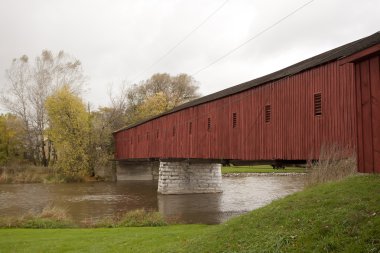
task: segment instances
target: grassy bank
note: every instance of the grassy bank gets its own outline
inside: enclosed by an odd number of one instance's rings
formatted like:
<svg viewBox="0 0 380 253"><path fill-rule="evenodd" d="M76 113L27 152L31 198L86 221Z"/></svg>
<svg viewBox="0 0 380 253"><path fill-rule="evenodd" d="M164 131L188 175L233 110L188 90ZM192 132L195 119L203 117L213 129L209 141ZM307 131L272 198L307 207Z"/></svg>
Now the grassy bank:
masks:
<svg viewBox="0 0 380 253"><path fill-rule="evenodd" d="M214 231L204 236L199 236L184 247L183 252L380 252L380 176L357 176L346 179L341 182L330 183L316 186L274 202L267 206L235 219L220 226Z"/></svg>
<svg viewBox="0 0 380 253"><path fill-rule="evenodd" d="M285 167L285 169L273 169L271 165L258 165L256 166L226 166L222 167L222 174L237 173L302 173L306 172L306 168L296 167Z"/></svg>
<svg viewBox="0 0 380 253"><path fill-rule="evenodd" d="M0 167L0 183L59 183L82 182L89 181L93 181L97 179L90 177L77 176L73 176L63 175L62 173L58 173L54 168L50 167L46 167L27 165L18 165L20 166Z"/></svg>
<svg viewBox="0 0 380 253"><path fill-rule="evenodd" d="M47 206L40 212L42 213L24 215L20 217L0 217L0 228L26 228L47 229L70 228L108 228L131 227L150 227L167 226L169 223L174 225L175 221L167 222L159 212L139 209L120 214L114 217L101 220L88 221L79 223L74 222L65 209L60 208L53 206Z"/></svg>
<svg viewBox="0 0 380 253"><path fill-rule="evenodd" d="M132 228L89 229L60 229L50 230L16 229L0 229L0 248L2 252L61 252L65 251L76 252L225 252L380 252L380 176L355 176L339 182L325 184L309 188L303 191L274 202L267 206L231 220L224 224L215 226L195 225L181 225L158 227Z"/></svg>

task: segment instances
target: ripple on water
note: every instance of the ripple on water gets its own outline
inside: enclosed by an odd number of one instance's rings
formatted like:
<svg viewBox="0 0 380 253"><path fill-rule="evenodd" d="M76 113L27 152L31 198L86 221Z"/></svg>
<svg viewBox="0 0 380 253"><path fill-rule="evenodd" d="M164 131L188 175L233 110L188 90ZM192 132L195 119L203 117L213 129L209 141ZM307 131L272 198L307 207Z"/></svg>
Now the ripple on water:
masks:
<svg viewBox="0 0 380 253"><path fill-rule="evenodd" d="M78 196L69 198L68 201L70 202L74 202L93 201L102 201L111 202L128 201L135 200L137 199L130 196L124 195L81 195L83 196Z"/></svg>

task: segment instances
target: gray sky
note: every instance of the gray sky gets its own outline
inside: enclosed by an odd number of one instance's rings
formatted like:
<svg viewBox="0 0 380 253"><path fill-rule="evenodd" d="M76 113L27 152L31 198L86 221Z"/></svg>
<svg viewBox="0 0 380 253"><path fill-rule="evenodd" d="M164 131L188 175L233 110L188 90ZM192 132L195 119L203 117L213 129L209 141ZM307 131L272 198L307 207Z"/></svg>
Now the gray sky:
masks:
<svg viewBox="0 0 380 253"><path fill-rule="evenodd" d="M155 66L146 71L148 67L163 55L220 6L226 0L103 0L0 0L0 86L5 84L5 72L13 59L25 54L32 58L40 54L43 49L48 49L56 53L63 50L81 61L88 79L88 91L84 97L95 107L108 104L107 89L112 83L115 91L123 81L130 83L149 78L153 73L166 72L175 75L179 73L192 74L279 20L310 0L268 0L264 1L244 0L230 0L211 18L170 54ZM199 83L201 93L205 95L272 72L330 49L374 33L380 30L380 0L314 0L311 4L294 14L218 63L194 76Z"/></svg>

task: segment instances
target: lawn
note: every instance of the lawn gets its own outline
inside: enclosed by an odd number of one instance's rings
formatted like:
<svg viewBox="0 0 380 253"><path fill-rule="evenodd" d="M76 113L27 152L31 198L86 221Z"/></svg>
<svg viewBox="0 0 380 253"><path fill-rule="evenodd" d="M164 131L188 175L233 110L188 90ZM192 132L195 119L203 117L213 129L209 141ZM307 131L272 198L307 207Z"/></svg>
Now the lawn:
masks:
<svg viewBox="0 0 380 253"><path fill-rule="evenodd" d="M198 236L191 241L185 242L181 252L356 252L380 252L380 176L355 176L339 182L325 184L310 188L273 202L269 205L233 219L226 223L218 226L215 230Z"/></svg>
<svg viewBox="0 0 380 253"><path fill-rule="evenodd" d="M273 169L271 165L258 165L256 166L226 166L222 167L222 174L235 173L302 173L306 172L306 168L294 167L285 167L285 169Z"/></svg>
<svg viewBox="0 0 380 253"><path fill-rule="evenodd" d="M216 226L196 225L174 225L176 226L158 227L149 227L139 228L135 227L123 228L74 229L0 229L0 252L97 252L134 252L138 253L155 252L166 252L179 247L191 238L210 230Z"/></svg>
<svg viewBox="0 0 380 253"><path fill-rule="evenodd" d="M245 215L232 219L226 223L212 226L200 225L179 225L159 227L82 229L0 229L0 252L194 252L198 253L203 252L380 252L380 176L368 175L351 177L339 182L329 183L309 188L274 202L262 208L253 211Z"/></svg>

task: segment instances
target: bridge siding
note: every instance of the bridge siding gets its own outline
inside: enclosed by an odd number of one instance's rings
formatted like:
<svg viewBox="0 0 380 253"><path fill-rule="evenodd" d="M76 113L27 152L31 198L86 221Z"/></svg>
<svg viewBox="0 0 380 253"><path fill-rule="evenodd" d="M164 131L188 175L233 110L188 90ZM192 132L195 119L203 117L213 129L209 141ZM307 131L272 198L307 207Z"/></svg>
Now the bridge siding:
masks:
<svg viewBox="0 0 380 253"><path fill-rule="evenodd" d="M116 149L115 159L144 158L189 158L259 160L281 159L296 160L317 159L322 144L334 144L356 146L356 110L354 68L351 62L340 66L338 61L334 61L279 80L267 83L242 92L192 107L157 118L135 127L115 133ZM314 93L322 92L322 117L314 116ZM265 123L265 117L264 108L266 104L271 104L271 123ZM237 115L237 127L232 129L232 115L235 111ZM207 118L211 118L211 130L207 129ZM192 121L192 135L189 134L188 125ZM159 130L159 138L156 138L156 130ZM175 127L175 134L173 137L173 127Z"/></svg>
<svg viewBox="0 0 380 253"><path fill-rule="evenodd" d="M360 172L365 172L370 173L375 172L380 173L380 55L374 55L369 58L361 59L355 63L357 96L358 134L358 167Z"/></svg>

